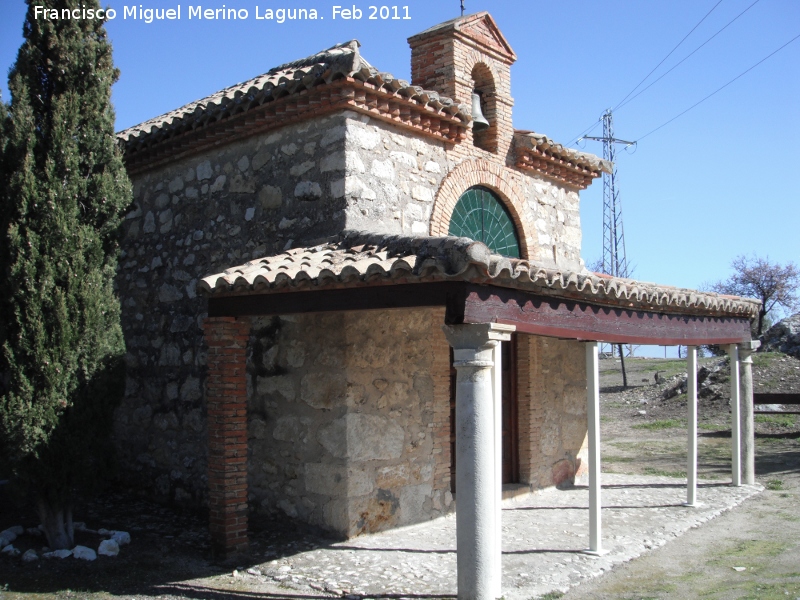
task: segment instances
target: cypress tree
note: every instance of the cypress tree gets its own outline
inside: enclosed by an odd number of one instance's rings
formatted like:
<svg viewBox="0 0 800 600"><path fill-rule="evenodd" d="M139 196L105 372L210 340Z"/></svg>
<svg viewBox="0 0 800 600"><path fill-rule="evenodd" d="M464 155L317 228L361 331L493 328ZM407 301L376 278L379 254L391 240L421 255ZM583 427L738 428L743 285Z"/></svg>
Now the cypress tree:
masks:
<svg viewBox="0 0 800 600"><path fill-rule="evenodd" d="M112 85L118 77L102 20L34 18L34 4L48 8L99 8L98 0L29 0L22 45L9 75L10 104L4 106L0 145L0 437L0 464L32 495L51 548L73 547L72 506L77 493L107 476L112 412L124 388L124 344L119 320L120 309L113 282L118 254L117 235L123 211L131 202L131 188L114 135L114 114L110 101Z"/></svg>

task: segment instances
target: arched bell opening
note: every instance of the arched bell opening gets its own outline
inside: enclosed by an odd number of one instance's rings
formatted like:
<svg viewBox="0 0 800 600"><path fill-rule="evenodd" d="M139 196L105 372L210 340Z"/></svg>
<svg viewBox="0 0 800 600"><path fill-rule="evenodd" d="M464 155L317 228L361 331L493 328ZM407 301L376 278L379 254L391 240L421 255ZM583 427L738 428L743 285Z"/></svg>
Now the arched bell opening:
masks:
<svg viewBox="0 0 800 600"><path fill-rule="evenodd" d="M473 83L473 142L475 146L484 150L495 153L498 147L496 118L497 114L497 107L496 88L493 74L488 66L483 63L478 63L473 67L471 75ZM476 112L483 117L477 119Z"/></svg>

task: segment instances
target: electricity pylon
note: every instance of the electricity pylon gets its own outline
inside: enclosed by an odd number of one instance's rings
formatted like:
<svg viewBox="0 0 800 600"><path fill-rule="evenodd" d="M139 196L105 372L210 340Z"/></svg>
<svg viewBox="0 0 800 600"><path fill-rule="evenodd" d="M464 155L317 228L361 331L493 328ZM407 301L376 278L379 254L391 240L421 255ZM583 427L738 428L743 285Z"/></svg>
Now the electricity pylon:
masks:
<svg viewBox="0 0 800 600"><path fill-rule="evenodd" d="M635 143L615 138L613 134L613 116L610 108L602 115L603 127L603 137L587 136L583 138L603 142L603 158L611 164L611 173L603 173L603 249L602 262L603 272L613 276L627 278L630 274L626 255L621 203L619 196L615 145L620 143L629 146Z"/></svg>
<svg viewBox="0 0 800 600"><path fill-rule="evenodd" d="M612 109L607 109L602 116L603 128L603 137L587 136L583 138L603 142L603 158L611 164L611 173L603 173L603 242L602 269L604 273L617 277L629 278L629 268L626 254L621 204L617 187L616 144L624 144L628 146L636 143L615 138L613 132L613 120ZM624 361L624 354L622 344L618 344L618 349L621 361L624 387L627 387L627 379Z"/></svg>

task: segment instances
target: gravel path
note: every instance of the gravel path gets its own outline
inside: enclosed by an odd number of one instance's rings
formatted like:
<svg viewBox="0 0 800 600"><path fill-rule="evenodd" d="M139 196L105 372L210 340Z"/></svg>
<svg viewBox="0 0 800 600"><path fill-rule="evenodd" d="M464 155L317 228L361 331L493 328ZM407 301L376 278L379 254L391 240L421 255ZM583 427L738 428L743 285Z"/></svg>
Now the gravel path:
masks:
<svg viewBox="0 0 800 600"><path fill-rule="evenodd" d="M666 544L671 540L731 509L762 490L761 486L734 487L720 482L701 482L698 494L704 504L695 508L684 508L685 486L667 477L607 475L603 484L603 534L605 555L597 557L582 553L588 543L588 490L584 487L546 492L529 496L524 500L508 501L503 512L503 590L505 600L526 599L549 593L566 591L569 587L602 575L616 566ZM456 591L455 519L451 516L433 522L367 536L299 553L200 582L196 581L163 588L159 591L176 593L190 589L244 590L267 597L302 598L454 598Z"/></svg>

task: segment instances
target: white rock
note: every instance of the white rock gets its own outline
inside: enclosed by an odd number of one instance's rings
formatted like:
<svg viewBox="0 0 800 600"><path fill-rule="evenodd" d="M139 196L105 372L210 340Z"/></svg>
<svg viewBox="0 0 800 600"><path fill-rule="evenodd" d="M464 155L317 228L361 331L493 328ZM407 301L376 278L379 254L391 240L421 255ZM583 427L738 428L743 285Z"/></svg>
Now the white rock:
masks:
<svg viewBox="0 0 800 600"><path fill-rule="evenodd" d="M733 567L733 571L734 570L738 572L741 572L746 570L746 567L736 566Z"/></svg>
<svg viewBox="0 0 800 600"><path fill-rule="evenodd" d="M12 545L10 544L3 547L0 553L8 555L13 557L21 555L21 551Z"/></svg>
<svg viewBox="0 0 800 600"><path fill-rule="evenodd" d="M46 558L59 558L63 559L68 557L73 554L73 550L64 549L57 550L50 552L45 552L42 556Z"/></svg>
<svg viewBox="0 0 800 600"><path fill-rule="evenodd" d="M40 536L42 535L42 531L38 528L28 528L25 532L29 535L36 536Z"/></svg>
<svg viewBox="0 0 800 600"><path fill-rule="evenodd" d="M129 533L124 531L112 531L111 534L111 538L115 541L121 546L128 544L132 541Z"/></svg>
<svg viewBox="0 0 800 600"><path fill-rule="evenodd" d="M105 556L117 556L120 550L119 545L116 540L112 539L108 539L101 542L98 549L98 554Z"/></svg>
<svg viewBox="0 0 800 600"><path fill-rule="evenodd" d="M97 530L97 533L100 535L104 535L109 536L113 534L113 531L108 530L104 528L101 528Z"/></svg>
<svg viewBox="0 0 800 600"><path fill-rule="evenodd" d="M72 549L73 556L77 559L92 561L96 560L97 556L96 552L90 548L83 546L79 545Z"/></svg>
<svg viewBox="0 0 800 600"><path fill-rule="evenodd" d="M39 560L39 556L34 549L28 549L22 556L22 562L33 562Z"/></svg>
<svg viewBox="0 0 800 600"><path fill-rule="evenodd" d="M18 536L23 534L24 533L24 529L23 527L18 525L19 526L14 526L6 530L11 532Z"/></svg>
<svg viewBox="0 0 800 600"><path fill-rule="evenodd" d="M0 548L5 547L16 539L18 534L11 530L14 528L10 528L0 532Z"/></svg>

